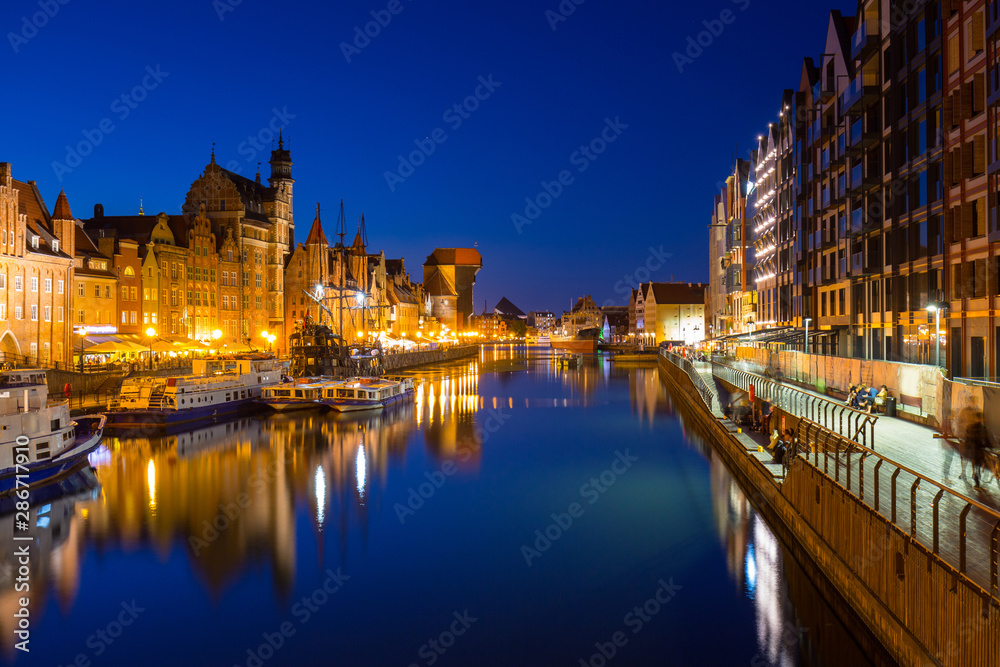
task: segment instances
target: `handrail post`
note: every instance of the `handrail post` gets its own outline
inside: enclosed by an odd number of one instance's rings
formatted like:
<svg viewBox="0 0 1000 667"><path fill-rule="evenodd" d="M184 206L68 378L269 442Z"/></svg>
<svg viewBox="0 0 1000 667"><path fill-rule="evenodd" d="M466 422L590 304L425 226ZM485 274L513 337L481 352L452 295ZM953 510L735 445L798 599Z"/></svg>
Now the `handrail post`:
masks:
<svg viewBox="0 0 1000 667"><path fill-rule="evenodd" d="M911 487L911 501L910 505L911 517L911 537L915 539L916 537L916 524L917 520L916 501L916 494L922 478L917 477Z"/></svg>
<svg viewBox="0 0 1000 667"><path fill-rule="evenodd" d="M933 503L933 552L936 556L939 552L939 504L945 490L942 486L935 497Z"/></svg>
<svg viewBox="0 0 1000 667"><path fill-rule="evenodd" d="M998 539L1000 539L1000 522L998 522L992 531L991 540L991 592L996 594L998 587Z"/></svg>
<svg viewBox="0 0 1000 667"><path fill-rule="evenodd" d="M892 495L891 502L891 523L895 525L897 514L896 510L897 504L896 492L897 478L901 471L901 469L897 467L891 477L891 491Z"/></svg>
<svg viewBox="0 0 1000 667"><path fill-rule="evenodd" d="M965 507L960 514L959 523L960 554L959 563L959 572L964 574L966 570L967 550L966 538L967 532L967 516L973 506L967 502Z"/></svg>

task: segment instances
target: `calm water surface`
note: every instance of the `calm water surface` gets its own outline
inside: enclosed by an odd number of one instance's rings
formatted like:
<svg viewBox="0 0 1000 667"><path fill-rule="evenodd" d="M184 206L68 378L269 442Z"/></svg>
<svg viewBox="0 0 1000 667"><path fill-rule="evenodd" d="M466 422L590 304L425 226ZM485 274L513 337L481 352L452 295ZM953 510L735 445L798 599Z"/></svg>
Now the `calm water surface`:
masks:
<svg viewBox="0 0 1000 667"><path fill-rule="evenodd" d="M521 348L499 348L469 361L419 370L415 404L378 415L337 418L318 412L240 420L175 435L110 439L92 460L96 479L79 476L66 496L38 504L31 570L31 654L14 651L14 547L3 553L0 625L5 659L19 665L513 665L883 665L887 661L862 655L859 640L815 590L700 435L686 426L653 366L614 366L600 357L579 369L561 370ZM12 515L0 517L0 529L13 534Z"/></svg>

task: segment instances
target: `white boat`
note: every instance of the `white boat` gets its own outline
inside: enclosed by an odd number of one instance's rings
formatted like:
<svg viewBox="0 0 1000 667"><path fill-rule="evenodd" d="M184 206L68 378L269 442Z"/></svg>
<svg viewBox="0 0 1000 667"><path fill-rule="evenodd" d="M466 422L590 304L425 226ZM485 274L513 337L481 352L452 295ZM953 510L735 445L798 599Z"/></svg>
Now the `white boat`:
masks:
<svg viewBox="0 0 1000 667"><path fill-rule="evenodd" d="M340 412L379 409L412 397L414 393L414 386L412 378L404 378L396 379L360 377L330 383L324 387L322 403L334 410Z"/></svg>
<svg viewBox="0 0 1000 667"><path fill-rule="evenodd" d="M534 347L551 347L551 338L547 335L528 335L526 338L526 345Z"/></svg>
<svg viewBox="0 0 1000 667"><path fill-rule="evenodd" d="M264 388L278 385L282 377L281 367L275 359L248 359L205 359L193 361L193 374L173 377L142 377L130 378L123 383L119 397L111 403L108 414L110 425L122 427L163 427L215 419L227 415L255 409Z"/></svg>
<svg viewBox="0 0 1000 667"><path fill-rule="evenodd" d="M265 387L258 402L278 412L323 408L322 397L323 389L333 382L313 379L301 379L294 382L286 382L276 386Z"/></svg>
<svg viewBox="0 0 1000 667"><path fill-rule="evenodd" d="M15 489L35 487L77 470L86 463L86 456L98 446L107 420L102 416L71 419L68 400L48 403L48 387L44 370L36 369L0 371L0 496L12 493Z"/></svg>

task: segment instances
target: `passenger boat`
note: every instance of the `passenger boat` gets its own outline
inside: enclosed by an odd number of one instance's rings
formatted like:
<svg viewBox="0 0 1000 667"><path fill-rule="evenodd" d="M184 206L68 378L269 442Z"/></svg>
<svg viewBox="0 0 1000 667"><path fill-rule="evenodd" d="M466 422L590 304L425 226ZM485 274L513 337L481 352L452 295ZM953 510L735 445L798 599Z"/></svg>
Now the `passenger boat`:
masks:
<svg viewBox="0 0 1000 667"><path fill-rule="evenodd" d="M576 335L578 336L556 336L551 338L551 347L556 350L564 350L577 353L588 354L595 354L597 351L597 338L595 337Z"/></svg>
<svg viewBox="0 0 1000 667"><path fill-rule="evenodd" d="M216 419L227 415L255 410L264 387L279 385L282 375L281 367L274 358L240 358L234 359L205 359L193 361L193 374L173 377L142 377L130 378L122 385L120 397L111 402L108 414L110 425L124 428L147 427L162 427Z"/></svg>
<svg viewBox="0 0 1000 667"><path fill-rule="evenodd" d="M294 382L286 382L279 385L264 388L259 403L279 412L323 408L324 406L321 401L323 389L332 382L318 379L307 379Z"/></svg>
<svg viewBox="0 0 1000 667"><path fill-rule="evenodd" d="M100 416L71 419L68 400L48 403L48 388L45 371L38 369L0 371L0 496L7 495L21 488L34 488L79 470L87 462L86 456L97 447L102 437L107 418Z"/></svg>
<svg viewBox="0 0 1000 667"><path fill-rule="evenodd" d="M360 377L330 383L324 387L322 403L334 410L340 412L379 409L412 397L414 393L414 386L412 378L403 378L397 379Z"/></svg>
<svg viewBox="0 0 1000 667"><path fill-rule="evenodd" d="M551 342L549 335L528 335L526 338L526 345L533 347L551 347Z"/></svg>

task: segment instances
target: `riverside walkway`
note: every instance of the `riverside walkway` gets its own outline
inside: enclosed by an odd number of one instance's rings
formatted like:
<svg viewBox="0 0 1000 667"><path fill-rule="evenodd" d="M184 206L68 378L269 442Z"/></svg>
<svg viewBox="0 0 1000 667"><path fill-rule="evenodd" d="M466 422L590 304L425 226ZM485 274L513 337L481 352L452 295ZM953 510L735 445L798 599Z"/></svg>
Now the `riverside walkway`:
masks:
<svg viewBox="0 0 1000 667"><path fill-rule="evenodd" d="M875 428L876 440L875 452L859 447L855 449L817 452L815 446L801 448L799 454L860 500L992 595L998 595L998 547L1000 543L1000 480L984 470L981 480L982 488L974 488L971 463L965 464L952 445L932 429L899 418L880 415ZM708 363L693 362L693 367L712 392L717 405L724 405L729 393ZM799 391L830 400L828 396L795 385ZM882 558L879 545L872 545L870 558ZM761 375L750 373L762 383L770 380Z"/></svg>

